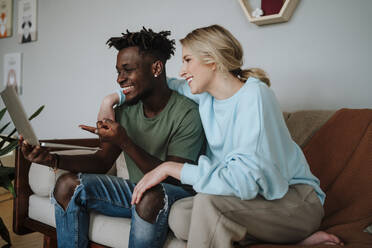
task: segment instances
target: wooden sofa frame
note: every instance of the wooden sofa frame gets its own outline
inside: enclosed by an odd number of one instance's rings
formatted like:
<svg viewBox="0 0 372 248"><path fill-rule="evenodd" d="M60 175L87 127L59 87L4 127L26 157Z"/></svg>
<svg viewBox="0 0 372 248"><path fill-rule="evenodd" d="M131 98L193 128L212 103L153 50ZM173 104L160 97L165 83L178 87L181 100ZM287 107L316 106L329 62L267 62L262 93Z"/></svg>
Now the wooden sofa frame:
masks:
<svg viewBox="0 0 372 248"><path fill-rule="evenodd" d="M31 162L25 159L19 147L16 151L15 172L15 187L16 197L13 204L13 232L19 235L22 235L34 232L39 232L44 234L44 239L43 248L57 248L56 232L55 228L40 222L32 219L28 217L29 199L30 195L33 193L30 187L28 178ZM95 147L99 145L99 139L62 139L60 140L42 140L52 143L56 143ZM101 245L91 242L89 246L91 248L105 248L106 246Z"/></svg>

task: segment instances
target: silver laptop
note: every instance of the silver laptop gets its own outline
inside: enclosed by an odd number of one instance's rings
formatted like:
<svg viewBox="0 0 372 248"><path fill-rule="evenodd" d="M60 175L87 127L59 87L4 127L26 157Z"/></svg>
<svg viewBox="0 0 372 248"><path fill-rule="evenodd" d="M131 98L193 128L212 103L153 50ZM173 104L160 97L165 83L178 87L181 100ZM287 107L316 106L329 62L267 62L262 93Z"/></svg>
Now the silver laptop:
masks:
<svg viewBox="0 0 372 248"><path fill-rule="evenodd" d="M7 86L5 90L0 93L3 101L12 120L14 125L17 130L18 134L22 135L23 137L29 144L34 146L39 145L43 147L70 149L97 150L101 149L98 147L91 147L71 145L64 144L50 143L44 142L40 143L28 118L21 102L18 96L14 87L12 86Z"/></svg>

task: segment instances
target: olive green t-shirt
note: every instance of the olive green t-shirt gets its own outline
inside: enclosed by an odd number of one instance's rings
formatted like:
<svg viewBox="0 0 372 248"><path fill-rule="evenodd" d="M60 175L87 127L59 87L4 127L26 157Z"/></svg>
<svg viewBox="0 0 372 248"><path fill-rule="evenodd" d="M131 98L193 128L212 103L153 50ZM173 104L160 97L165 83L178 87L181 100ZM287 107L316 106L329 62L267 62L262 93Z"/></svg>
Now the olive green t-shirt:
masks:
<svg viewBox="0 0 372 248"><path fill-rule="evenodd" d="M198 110L198 106L193 102L187 98L173 91L169 100L166 106L158 115L152 118L145 117L143 109L143 104L140 100L136 105L129 106L125 104L115 109L116 120L126 129L128 135L135 144L151 155L165 162L167 156L175 156L189 160L196 161L200 153L204 140L204 134ZM124 152L126 162L129 174L129 179L136 184L144 175L131 158Z"/></svg>

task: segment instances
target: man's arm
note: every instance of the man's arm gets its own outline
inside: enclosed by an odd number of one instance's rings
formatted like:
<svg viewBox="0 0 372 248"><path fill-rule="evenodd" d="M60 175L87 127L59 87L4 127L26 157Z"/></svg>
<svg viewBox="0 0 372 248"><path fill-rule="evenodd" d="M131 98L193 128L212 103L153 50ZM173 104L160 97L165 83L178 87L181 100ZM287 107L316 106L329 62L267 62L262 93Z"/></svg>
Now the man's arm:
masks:
<svg viewBox="0 0 372 248"><path fill-rule="evenodd" d="M141 171L145 174L152 170L162 163L166 161L171 161L183 163L187 162L190 163L194 163L194 161L176 156L167 156L166 160L164 161L161 160L151 155L137 145L128 137L127 141L123 142L122 148L131 158L136 164Z"/></svg>
<svg viewBox="0 0 372 248"><path fill-rule="evenodd" d="M92 173L106 173L111 167L121 152L120 148L114 145L106 143L100 143L101 148L102 149L93 154L77 155L58 155L58 168L68 170L75 173L79 172ZM45 148L38 146L32 146L23 141L22 136L20 139L20 146L23 154L26 159L33 162L45 165L50 167L54 167L57 163L57 157L49 152L47 148Z"/></svg>
<svg viewBox="0 0 372 248"><path fill-rule="evenodd" d="M58 168L62 169L77 173L78 172L103 174L108 172L120 154L121 150L120 148L112 144L108 143L101 143L100 145L101 149L93 154L75 155L59 155Z"/></svg>
<svg viewBox="0 0 372 248"><path fill-rule="evenodd" d="M156 157L151 155L139 146L133 142L127 134L125 128L121 126L118 122L115 122L109 119L105 119L102 121L98 121L97 128L83 125L80 125L81 128L85 130L99 135L101 140L107 143L115 144L118 148L126 153L136 164L141 171L145 174L155 168L160 164L164 162ZM172 161L184 163L187 162L192 163L193 161L176 156L168 156L165 161ZM106 157L110 155L108 154L101 157Z"/></svg>

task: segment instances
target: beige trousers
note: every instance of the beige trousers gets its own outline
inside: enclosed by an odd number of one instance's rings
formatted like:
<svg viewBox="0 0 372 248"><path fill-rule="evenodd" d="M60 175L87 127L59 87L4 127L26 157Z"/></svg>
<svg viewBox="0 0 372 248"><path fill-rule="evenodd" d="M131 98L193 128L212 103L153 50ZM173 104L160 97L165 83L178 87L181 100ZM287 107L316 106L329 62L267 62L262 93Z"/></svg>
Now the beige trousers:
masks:
<svg viewBox="0 0 372 248"><path fill-rule="evenodd" d="M169 218L169 224L176 237L183 240L187 240L187 247L192 248L202 248L206 247L217 248L225 248L248 244L265 242L270 243L292 243L297 242L307 237L319 228L324 211L320 201L317 195L312 187L304 184L291 185L286 195L282 198L278 200L266 200L260 196L250 200L241 200L235 197L229 196L222 196L203 194L199 193L194 197L190 197L179 200L172 207Z"/></svg>

